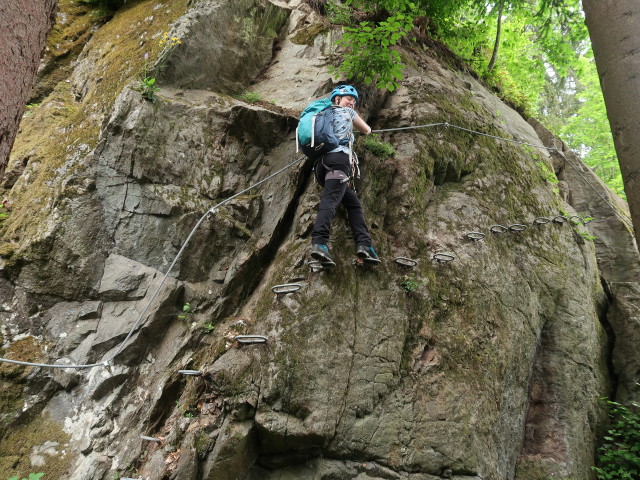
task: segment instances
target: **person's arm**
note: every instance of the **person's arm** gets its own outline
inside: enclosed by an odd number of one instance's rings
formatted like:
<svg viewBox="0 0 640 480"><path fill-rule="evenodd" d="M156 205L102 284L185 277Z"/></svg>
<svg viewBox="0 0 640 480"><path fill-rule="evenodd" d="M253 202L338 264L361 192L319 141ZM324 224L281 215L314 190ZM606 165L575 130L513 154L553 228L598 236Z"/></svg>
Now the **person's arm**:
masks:
<svg viewBox="0 0 640 480"><path fill-rule="evenodd" d="M353 123L356 129L365 135L371 133L371 127L367 125L367 124L356 112L356 115L353 121Z"/></svg>

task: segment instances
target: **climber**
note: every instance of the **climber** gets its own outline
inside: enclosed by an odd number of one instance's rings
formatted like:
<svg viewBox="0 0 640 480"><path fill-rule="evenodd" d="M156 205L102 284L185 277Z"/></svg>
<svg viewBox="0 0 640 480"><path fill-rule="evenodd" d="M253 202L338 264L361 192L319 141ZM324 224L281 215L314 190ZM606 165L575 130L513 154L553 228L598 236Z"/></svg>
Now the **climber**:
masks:
<svg viewBox="0 0 640 480"><path fill-rule="evenodd" d="M352 178L359 175L357 155L352 150L354 140L353 131L354 125L362 134L369 134L372 130L354 109L358 103L358 92L353 86L343 85L335 88L332 92L330 98L333 115L333 126L340 145L318 159L315 165L315 175L323 189L316 219L312 232L312 247L311 256L326 267L336 266L328 247L332 222L337 206L341 203L346 208L349 222L356 246L356 256L368 264L375 265L381 263L372 245L371 237L365 222L362 206L351 184Z"/></svg>

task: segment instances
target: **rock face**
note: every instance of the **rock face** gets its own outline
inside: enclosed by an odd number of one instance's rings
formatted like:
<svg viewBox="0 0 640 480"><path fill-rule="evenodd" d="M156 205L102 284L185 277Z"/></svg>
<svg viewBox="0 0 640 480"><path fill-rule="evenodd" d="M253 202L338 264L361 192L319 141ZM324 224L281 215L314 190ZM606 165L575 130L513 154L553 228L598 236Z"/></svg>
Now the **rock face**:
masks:
<svg viewBox="0 0 640 480"><path fill-rule="evenodd" d="M529 123L466 73L449 69L419 49L404 52L410 61L402 87L390 96L363 87L362 115L377 129L444 123L538 146L530 147L444 126L383 133L396 154L382 160L359 142L362 178L356 182L382 265L372 270L353 264L354 250L343 213L338 211L331 244L339 265L330 272L309 269L309 235L320 193L307 163L294 152L296 116L310 98L327 93L332 86L326 68L336 34L305 2L210 1L171 5L143 1L114 15L86 44L70 83L56 88L41 108L73 108L84 113L85 131L57 129L68 113L52 118L44 111L24 119L8 171L20 172L7 193L13 208L3 227L1 298L3 357L31 362L98 366L81 369L2 365L0 471L24 475L37 469L49 479L92 480L132 476L150 479L476 479L591 478L597 439L607 417L599 398L638 399L638 251L624 220L626 211L587 168L534 120ZM138 47L116 43L116 25L135 25L143 39L159 39L165 30L182 41L180 47L160 51L156 102L144 100L125 61L113 97L98 96L103 80L93 74L106 54ZM248 89L263 96L254 105L228 94ZM236 335L267 336L267 343L239 343ZM297 292L276 294L273 285L300 284ZM415 268L395 263L396 256L416 259ZM34 144L31 131L54 141ZM544 223L561 214L574 220ZM281 172L255 188L243 190L277 172ZM62 143L62 158L48 152ZM467 237L468 232L483 232L481 240ZM40 221L25 224L26 211ZM576 216L595 217L587 226Z"/></svg>

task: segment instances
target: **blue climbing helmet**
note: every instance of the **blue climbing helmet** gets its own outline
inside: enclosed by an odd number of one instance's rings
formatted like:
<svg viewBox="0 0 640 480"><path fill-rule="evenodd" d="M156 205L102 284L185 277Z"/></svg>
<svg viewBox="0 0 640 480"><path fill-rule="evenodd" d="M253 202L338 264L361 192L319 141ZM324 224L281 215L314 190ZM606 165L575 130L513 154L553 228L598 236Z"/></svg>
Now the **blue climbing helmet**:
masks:
<svg viewBox="0 0 640 480"><path fill-rule="evenodd" d="M357 90L353 86L347 85L342 85L335 88L332 92L330 98L331 103L333 103L335 96L353 96L356 101L357 106L359 98Z"/></svg>

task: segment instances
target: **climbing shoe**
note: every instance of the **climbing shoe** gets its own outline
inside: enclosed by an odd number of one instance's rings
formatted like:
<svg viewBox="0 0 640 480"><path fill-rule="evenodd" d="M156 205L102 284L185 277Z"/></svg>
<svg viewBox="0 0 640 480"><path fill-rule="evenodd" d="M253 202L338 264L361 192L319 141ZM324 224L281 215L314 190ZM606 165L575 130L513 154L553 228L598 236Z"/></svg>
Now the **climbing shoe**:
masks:
<svg viewBox="0 0 640 480"><path fill-rule="evenodd" d="M373 247L367 246L358 246L356 252L357 257L361 259L366 263L373 265L377 265L381 263L381 262L375 251Z"/></svg>
<svg viewBox="0 0 640 480"><path fill-rule="evenodd" d="M336 265L330 254L328 246L323 244L313 244L312 246L311 257L319 261L325 267L332 267Z"/></svg>

